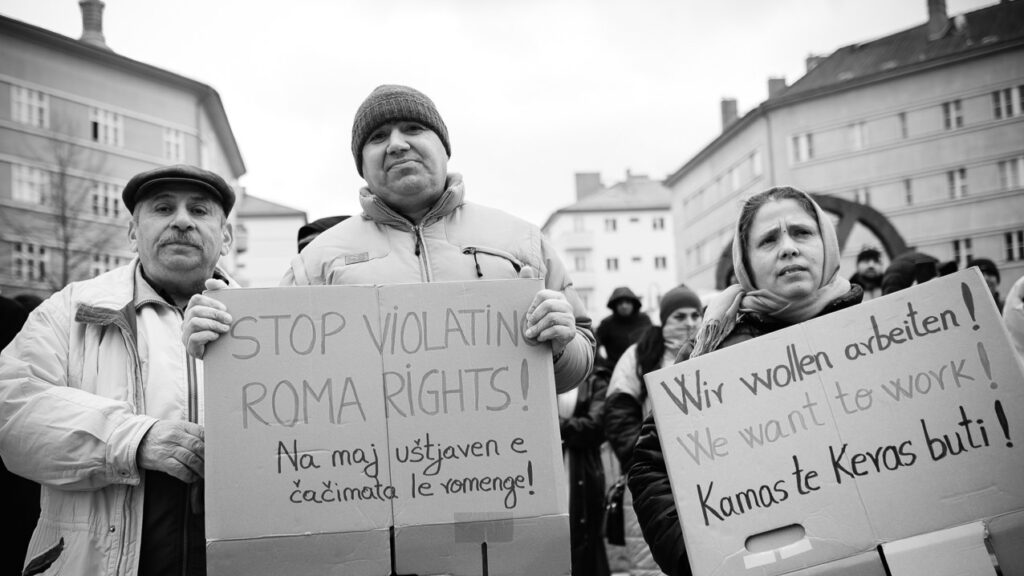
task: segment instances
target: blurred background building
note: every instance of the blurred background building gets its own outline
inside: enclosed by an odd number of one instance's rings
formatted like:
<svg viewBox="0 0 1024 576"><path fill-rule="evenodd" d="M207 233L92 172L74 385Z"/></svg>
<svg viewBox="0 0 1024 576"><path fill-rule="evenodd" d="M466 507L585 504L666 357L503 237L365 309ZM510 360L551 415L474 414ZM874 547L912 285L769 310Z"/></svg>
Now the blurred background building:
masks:
<svg viewBox="0 0 1024 576"><path fill-rule="evenodd" d="M299 228L308 223L306 212L254 196L246 193L241 199L237 208L235 277L243 286L260 287L278 286L291 261L297 254L297 236Z"/></svg>
<svg viewBox="0 0 1024 576"><path fill-rule="evenodd" d="M845 275L853 274L855 254L867 243L882 247L887 241L866 224L868 214L880 212L907 246L964 268L972 258L990 258L1001 268L1003 295L1024 268L1024 2L1004 2L954 17L948 16L944 0L921 0L923 24L886 37L844 47L827 56L808 56L805 75L789 86L783 78L768 79L769 99L739 118L736 100L722 99L722 134L664 180L670 191L679 279L696 288L724 287L726 268L718 265L727 256L741 199L775 185L792 185L820 196L835 199L830 210L839 221Z"/></svg>
<svg viewBox="0 0 1024 576"><path fill-rule="evenodd" d="M669 211L669 190L659 181L627 172L626 179L610 187L603 186L599 173L576 173L576 202L553 213L541 228L552 241L571 275L575 286L592 319L596 322L610 313L605 304L616 286L629 286L641 299L644 312L651 313L657 320L657 308L661 295L676 284L677 271L673 237L672 215Z"/></svg>
<svg viewBox="0 0 1024 576"><path fill-rule="evenodd" d="M127 239L128 214L119 195L131 175L162 165L180 163L194 164L221 174L234 187L246 169L220 96L211 86L115 53L105 42L102 27L103 3L98 0L81 0L83 31L81 39L74 39L0 15L0 153L0 291L6 294L33 293L44 297L72 281L90 277L130 261ZM229 255L222 264L232 271L235 259Z"/></svg>

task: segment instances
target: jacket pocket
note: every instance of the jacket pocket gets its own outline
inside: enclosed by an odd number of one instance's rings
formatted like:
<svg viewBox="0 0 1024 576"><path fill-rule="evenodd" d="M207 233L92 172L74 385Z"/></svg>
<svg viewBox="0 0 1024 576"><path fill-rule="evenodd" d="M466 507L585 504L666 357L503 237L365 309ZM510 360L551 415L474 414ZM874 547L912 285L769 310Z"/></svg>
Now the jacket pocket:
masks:
<svg viewBox="0 0 1024 576"><path fill-rule="evenodd" d="M523 266L523 262L510 253L499 249L480 246L467 246L462 249L462 253L472 257L477 278L497 279L518 277Z"/></svg>
<svg viewBox="0 0 1024 576"><path fill-rule="evenodd" d="M63 537L53 547L36 556L28 563L23 572L23 576L30 576L43 573L54 564L64 550L64 540Z"/></svg>

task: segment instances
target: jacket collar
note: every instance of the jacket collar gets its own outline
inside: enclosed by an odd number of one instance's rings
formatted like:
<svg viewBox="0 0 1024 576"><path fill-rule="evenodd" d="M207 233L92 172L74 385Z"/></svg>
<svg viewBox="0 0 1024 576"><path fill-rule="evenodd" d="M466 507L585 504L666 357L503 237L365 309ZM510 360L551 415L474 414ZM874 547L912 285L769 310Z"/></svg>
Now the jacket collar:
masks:
<svg viewBox="0 0 1024 576"><path fill-rule="evenodd" d="M405 217L390 207L367 187L363 187L360 191L360 203L364 211L362 217L375 223L402 228L411 229L415 226ZM464 185L461 174L451 173L447 177L445 190L434 205L423 218L420 226L426 226L444 218L453 212L464 203Z"/></svg>

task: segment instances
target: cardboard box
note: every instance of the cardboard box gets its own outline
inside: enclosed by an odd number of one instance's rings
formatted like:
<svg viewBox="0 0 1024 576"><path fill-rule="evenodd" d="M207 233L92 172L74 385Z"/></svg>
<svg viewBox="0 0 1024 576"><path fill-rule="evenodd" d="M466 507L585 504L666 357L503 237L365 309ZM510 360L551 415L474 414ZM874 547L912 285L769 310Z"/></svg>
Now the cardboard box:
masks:
<svg viewBox="0 0 1024 576"><path fill-rule="evenodd" d="M645 375L694 574L711 575L778 575L862 555L882 543L1024 510L1024 381L998 313L979 272L970 269Z"/></svg>
<svg viewBox="0 0 1024 576"><path fill-rule="evenodd" d="M211 294L226 303L233 317L232 330L209 348L205 362L206 487L208 560L211 574L408 574L569 574L568 494L561 454L550 347L526 341L522 336L526 310L542 284L538 279L378 286L339 286L226 290Z"/></svg>

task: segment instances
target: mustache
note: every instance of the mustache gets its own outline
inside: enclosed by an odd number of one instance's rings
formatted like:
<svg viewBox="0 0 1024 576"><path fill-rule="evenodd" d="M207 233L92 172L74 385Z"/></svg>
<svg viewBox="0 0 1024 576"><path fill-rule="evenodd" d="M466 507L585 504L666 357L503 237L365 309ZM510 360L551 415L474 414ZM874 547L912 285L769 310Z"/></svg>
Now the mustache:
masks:
<svg viewBox="0 0 1024 576"><path fill-rule="evenodd" d="M201 243L198 238L193 235L186 233L174 233L161 239L158 245L162 246L174 244L184 244L194 246L199 246Z"/></svg>

